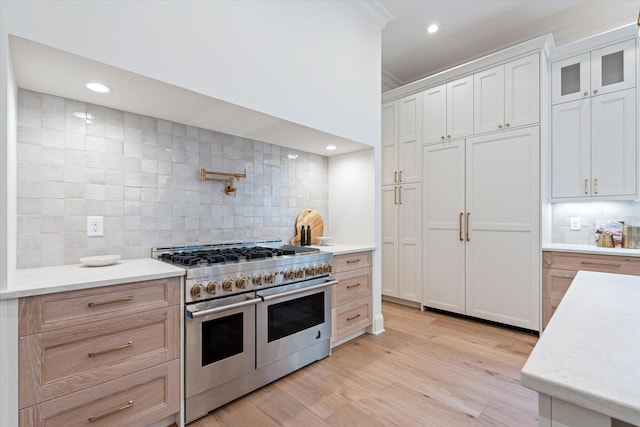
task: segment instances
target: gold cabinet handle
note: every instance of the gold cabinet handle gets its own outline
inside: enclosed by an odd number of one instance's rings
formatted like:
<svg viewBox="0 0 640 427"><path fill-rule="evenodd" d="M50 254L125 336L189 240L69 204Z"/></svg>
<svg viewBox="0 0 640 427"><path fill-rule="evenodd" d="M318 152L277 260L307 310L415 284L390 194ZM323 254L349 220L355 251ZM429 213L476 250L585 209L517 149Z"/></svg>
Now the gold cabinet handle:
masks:
<svg viewBox="0 0 640 427"><path fill-rule="evenodd" d="M398 178L398 173L396 170L394 173L394 182L398 183L396 182L398 182L397 176Z"/></svg>
<svg viewBox="0 0 640 427"><path fill-rule="evenodd" d="M115 409L112 410L100 415L94 416L89 417L88 420L92 423L104 418L133 407L134 403L134 401L133 400L129 400L127 404L125 406Z"/></svg>
<svg viewBox="0 0 640 427"><path fill-rule="evenodd" d="M598 194L598 180L596 177L594 180L594 193L597 194Z"/></svg>
<svg viewBox="0 0 640 427"><path fill-rule="evenodd" d="M510 127L510 124L508 123L505 124L506 127Z"/></svg>
<svg viewBox="0 0 640 427"><path fill-rule="evenodd" d="M362 315L359 314L356 314L356 315L351 317L347 317L347 319L345 320L350 321L358 318Z"/></svg>
<svg viewBox="0 0 640 427"><path fill-rule="evenodd" d="M88 355L89 357L93 357L105 354L124 349L128 348L133 346L133 341L129 341L127 344L117 347L106 350L99 351L95 352L89 352Z"/></svg>
<svg viewBox="0 0 640 427"><path fill-rule="evenodd" d="M444 135L440 137L442 138L440 139L445 140L445 136Z"/></svg>
<svg viewBox="0 0 640 427"><path fill-rule="evenodd" d="M397 191L398 187L396 185L394 188L394 204L396 205L398 204L397 197Z"/></svg>
<svg viewBox="0 0 640 427"><path fill-rule="evenodd" d="M463 233L462 228L462 224L464 213L462 212L460 212L459 217L459 239L460 241L464 241L462 233Z"/></svg>
<svg viewBox="0 0 640 427"><path fill-rule="evenodd" d="M467 212L466 221L466 240L469 241L470 241L469 230L469 222L470 214L471 213Z"/></svg>
<svg viewBox="0 0 640 427"><path fill-rule="evenodd" d="M131 301L135 297L131 296L129 296L124 298L113 300L102 302L90 302L88 303L88 307L95 307L105 305L113 304L123 302Z"/></svg>
<svg viewBox="0 0 640 427"><path fill-rule="evenodd" d="M503 125L502 127L502 124L499 124L498 127L500 129L502 129Z"/></svg>
<svg viewBox="0 0 640 427"><path fill-rule="evenodd" d="M351 285L347 285L346 288L349 289L355 288L360 286L361 284L362 283L358 283Z"/></svg>
<svg viewBox="0 0 640 427"><path fill-rule="evenodd" d="M587 195L588 193L588 179L584 179L584 194Z"/></svg>
<svg viewBox="0 0 640 427"><path fill-rule="evenodd" d="M402 204L402 186L399 186L398 189L399 189L398 194L399 195L398 198L398 204Z"/></svg>
<svg viewBox="0 0 640 427"><path fill-rule="evenodd" d="M398 182L402 182L402 171L399 171L398 174Z"/></svg>
<svg viewBox="0 0 640 427"><path fill-rule="evenodd" d="M605 267L609 267L620 268L621 266L621 264L619 264L615 263L615 264L599 262L595 262L581 261L581 264L584 265L601 266Z"/></svg>
<svg viewBox="0 0 640 427"><path fill-rule="evenodd" d="M451 139L451 135L447 135L447 138L450 139Z"/></svg>
<svg viewBox="0 0 640 427"><path fill-rule="evenodd" d="M597 95L598 94L598 90L596 89L593 91L594 95Z"/></svg>
<svg viewBox="0 0 640 427"><path fill-rule="evenodd" d="M586 91L582 94L585 96L588 96L588 91Z"/></svg>
<svg viewBox="0 0 640 427"><path fill-rule="evenodd" d="M347 262L347 264L360 262L362 260L360 259L351 259L353 260L349 260L345 261Z"/></svg>

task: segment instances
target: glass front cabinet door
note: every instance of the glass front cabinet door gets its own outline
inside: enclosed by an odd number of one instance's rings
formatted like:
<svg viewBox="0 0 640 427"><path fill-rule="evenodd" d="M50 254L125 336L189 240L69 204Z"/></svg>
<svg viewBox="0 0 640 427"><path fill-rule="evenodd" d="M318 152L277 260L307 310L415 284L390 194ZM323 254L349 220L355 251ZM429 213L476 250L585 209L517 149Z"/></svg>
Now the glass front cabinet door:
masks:
<svg viewBox="0 0 640 427"><path fill-rule="evenodd" d="M635 40L632 39L596 50L552 63L552 103L557 104L600 95L629 88L635 87Z"/></svg>

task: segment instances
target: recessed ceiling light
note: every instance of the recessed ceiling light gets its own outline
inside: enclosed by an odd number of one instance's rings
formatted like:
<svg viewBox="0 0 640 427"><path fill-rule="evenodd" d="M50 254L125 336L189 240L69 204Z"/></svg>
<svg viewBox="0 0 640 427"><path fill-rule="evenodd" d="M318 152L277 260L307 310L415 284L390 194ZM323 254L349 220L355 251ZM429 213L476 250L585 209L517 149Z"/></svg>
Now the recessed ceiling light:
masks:
<svg viewBox="0 0 640 427"><path fill-rule="evenodd" d="M329 145L325 147L327 148L325 149L330 150L335 150L337 147L333 145Z"/></svg>
<svg viewBox="0 0 640 427"><path fill-rule="evenodd" d="M107 93L111 91L111 88L101 83L95 82L86 82L85 85L88 89L99 93Z"/></svg>
<svg viewBox="0 0 640 427"><path fill-rule="evenodd" d="M434 33L438 31L438 25L434 24L431 24L427 29L428 33Z"/></svg>

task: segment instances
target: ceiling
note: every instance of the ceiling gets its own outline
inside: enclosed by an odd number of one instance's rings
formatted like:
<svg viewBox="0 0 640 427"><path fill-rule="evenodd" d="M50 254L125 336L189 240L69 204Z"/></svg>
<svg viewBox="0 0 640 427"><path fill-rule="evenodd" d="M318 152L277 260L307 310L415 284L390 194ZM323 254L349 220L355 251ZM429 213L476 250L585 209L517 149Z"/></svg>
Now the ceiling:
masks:
<svg viewBox="0 0 640 427"><path fill-rule="evenodd" d="M384 27L382 38L382 58L383 92L513 45L551 32L558 47L578 40L635 22L640 8L640 1L621 0L589 1L563 0L379 0L380 4L395 18ZM439 31L429 35L425 29L432 23L439 25Z"/></svg>
<svg viewBox="0 0 640 427"><path fill-rule="evenodd" d="M510 0L443 0L378 0L377 4L395 18L385 26L382 35L382 72L383 92L467 61L549 32L553 33L557 46L634 22L640 7L640 1ZM36 91L163 119L327 156L370 148L362 144L228 103L24 39L11 36L10 41L14 72L19 87ZM77 83L88 80L88 75L107 81L116 90L107 96L89 92ZM436 34L427 34L426 27L435 22L441 28ZM324 148L329 144L337 146L337 150L330 152Z"/></svg>

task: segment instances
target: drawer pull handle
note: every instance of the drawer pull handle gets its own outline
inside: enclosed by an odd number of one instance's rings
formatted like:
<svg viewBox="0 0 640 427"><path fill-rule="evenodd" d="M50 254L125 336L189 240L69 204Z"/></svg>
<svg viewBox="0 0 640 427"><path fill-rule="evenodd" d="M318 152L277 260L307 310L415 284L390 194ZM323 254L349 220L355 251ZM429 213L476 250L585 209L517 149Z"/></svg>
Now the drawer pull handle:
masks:
<svg viewBox="0 0 640 427"><path fill-rule="evenodd" d="M361 283L357 283L352 285L347 285L346 288L349 289L358 287L362 284Z"/></svg>
<svg viewBox="0 0 640 427"><path fill-rule="evenodd" d="M359 313L357 314L356 315L351 317L347 317L347 319L345 320L350 321L356 319L360 317L360 314Z"/></svg>
<svg viewBox="0 0 640 427"><path fill-rule="evenodd" d="M615 264L605 263L593 262L581 261L581 264L585 265L602 266L609 267L613 267L617 268L621 267L621 264Z"/></svg>
<svg viewBox="0 0 640 427"><path fill-rule="evenodd" d="M113 410L112 410L100 415L89 417L88 420L92 423L104 418L133 407L135 401L131 400L124 406Z"/></svg>
<svg viewBox="0 0 640 427"><path fill-rule="evenodd" d="M93 357L105 354L124 349L128 348L133 346L133 341L129 341L127 344L117 347L111 349L94 352L89 352L88 355L89 357Z"/></svg>
<svg viewBox="0 0 640 427"><path fill-rule="evenodd" d="M117 303L130 301L134 298L133 296L129 296L124 298L108 301L102 302L90 302L88 303L88 307L93 307Z"/></svg>
<svg viewBox="0 0 640 427"><path fill-rule="evenodd" d="M345 261L347 262L347 264L360 262L362 260L358 259L354 259L356 260L349 260Z"/></svg>

